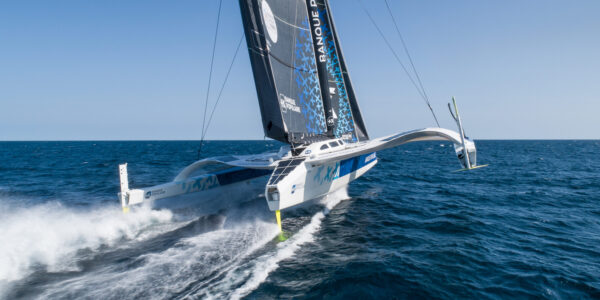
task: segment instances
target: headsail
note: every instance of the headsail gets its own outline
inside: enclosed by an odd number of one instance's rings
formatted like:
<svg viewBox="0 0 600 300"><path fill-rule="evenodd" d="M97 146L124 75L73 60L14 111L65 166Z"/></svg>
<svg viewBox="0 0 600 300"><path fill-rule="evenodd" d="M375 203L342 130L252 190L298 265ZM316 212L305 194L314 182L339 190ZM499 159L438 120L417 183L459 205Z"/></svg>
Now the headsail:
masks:
<svg viewBox="0 0 600 300"><path fill-rule="evenodd" d="M291 144L308 143L317 140L338 137L354 140L368 139L350 82L326 1L319 0L239 0L253 72L258 95L265 135L274 139Z"/></svg>

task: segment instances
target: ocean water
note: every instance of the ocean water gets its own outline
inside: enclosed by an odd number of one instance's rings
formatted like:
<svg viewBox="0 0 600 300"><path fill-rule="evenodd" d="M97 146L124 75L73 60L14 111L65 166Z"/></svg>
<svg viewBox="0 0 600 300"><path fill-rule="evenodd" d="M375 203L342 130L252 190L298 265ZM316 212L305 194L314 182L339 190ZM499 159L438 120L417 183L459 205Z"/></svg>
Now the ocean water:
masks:
<svg viewBox="0 0 600 300"><path fill-rule="evenodd" d="M600 298L600 141L477 141L479 163L490 163L489 167L468 172L452 172L460 167L449 143L416 143L378 153L379 164L347 188L312 206L283 213L284 229L292 234L286 242L277 242L275 219L263 199L255 198L215 215L203 216L188 212L139 208L124 216L119 210L117 164L128 161L132 188L169 182L182 168L196 159L197 142L138 141L132 142L0 142L0 298L105 299L137 298L152 299L178 298L255 299L288 298L478 298ZM208 142L204 155L259 153L278 149L279 144L271 141Z"/></svg>

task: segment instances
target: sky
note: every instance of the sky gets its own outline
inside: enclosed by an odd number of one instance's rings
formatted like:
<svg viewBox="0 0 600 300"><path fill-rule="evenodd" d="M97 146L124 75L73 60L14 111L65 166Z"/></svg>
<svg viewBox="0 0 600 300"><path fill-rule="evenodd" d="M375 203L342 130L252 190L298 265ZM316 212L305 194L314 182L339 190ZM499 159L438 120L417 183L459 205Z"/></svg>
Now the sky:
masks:
<svg viewBox="0 0 600 300"><path fill-rule="evenodd" d="M84 1L74 0L32 1L5 1L0 4L0 140L200 140L218 4L218 0L168 1ZM600 139L600 1L514 0L492 1L388 0L442 127L456 129L445 104L456 96L465 129L470 137L477 139ZM435 125L431 114L356 0L329 0L352 82L370 135L374 137ZM239 53L207 134L206 139L264 139L254 83L247 50L244 46ZM209 104L211 109L243 30L237 0L224 0ZM382 0L363 0L398 53L402 54L402 47Z"/></svg>

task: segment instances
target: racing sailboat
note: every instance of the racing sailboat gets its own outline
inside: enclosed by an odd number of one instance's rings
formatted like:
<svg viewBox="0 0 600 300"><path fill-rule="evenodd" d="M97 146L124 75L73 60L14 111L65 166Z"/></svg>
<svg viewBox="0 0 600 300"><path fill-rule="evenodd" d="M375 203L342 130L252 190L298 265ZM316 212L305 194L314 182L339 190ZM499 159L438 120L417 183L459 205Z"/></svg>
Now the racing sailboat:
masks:
<svg viewBox="0 0 600 300"><path fill-rule="evenodd" d="M265 136L286 144L278 152L239 156L229 155L198 160L187 167L171 182L152 187L128 189L127 163L120 165L121 192L119 196L124 211L128 211L130 206L146 202L156 206L187 204L191 201L198 201L212 207L213 203L227 204L239 198L248 198L252 195L264 194L270 210L276 212L277 222L281 230L280 211L327 195L346 186L377 164L377 151L412 142L444 140L453 142L456 154L463 168L470 169L476 167L476 149L473 141L465 137L455 101L453 116L458 126L458 132L442 128L424 128L372 139L368 135L347 68L327 0L239 0L240 7Z"/></svg>

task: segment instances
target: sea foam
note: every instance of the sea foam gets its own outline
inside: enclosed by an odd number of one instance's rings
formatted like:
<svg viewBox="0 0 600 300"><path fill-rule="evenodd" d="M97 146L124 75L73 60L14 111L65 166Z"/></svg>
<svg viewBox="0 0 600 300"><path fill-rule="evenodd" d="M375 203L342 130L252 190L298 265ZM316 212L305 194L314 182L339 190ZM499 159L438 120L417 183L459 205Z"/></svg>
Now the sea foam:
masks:
<svg viewBox="0 0 600 300"><path fill-rule="evenodd" d="M230 269L238 266L240 262L273 239L277 232L277 227L274 223L257 220L236 223L221 229L181 239L174 245L163 251L152 253L146 253L134 258L137 262L136 267L125 270L117 265L108 265L94 272L82 274L65 282L61 282L47 286L40 298L76 298L80 297L95 298L101 298L107 295L118 295L125 298L161 299L169 298L182 293L190 293L194 294L196 290L203 291Z"/></svg>
<svg viewBox="0 0 600 300"><path fill-rule="evenodd" d="M145 209L134 210L125 216L118 206L101 207L89 210L80 210L66 207L56 202L26 207L9 207L5 206L0 208L0 293L10 282L23 279L36 270L44 270L48 272L78 271L77 258L78 251L85 250L97 251L102 246L112 247L123 241L130 239L144 239L139 233L153 224L169 222L172 218L171 212L166 210L156 211Z"/></svg>
<svg viewBox="0 0 600 300"><path fill-rule="evenodd" d="M248 295L264 282L270 274L278 268L281 261L291 258L301 247L304 244L314 241L314 237L321 226L323 220L333 207L342 201L349 198L346 187L337 191L320 200L325 204L325 208L312 216L311 221L295 233L287 240L278 244L274 252L270 251L248 262L247 265L242 265L229 271L224 279L203 296L217 299L221 298L240 299ZM237 286L240 286L234 290L232 294L231 289Z"/></svg>

